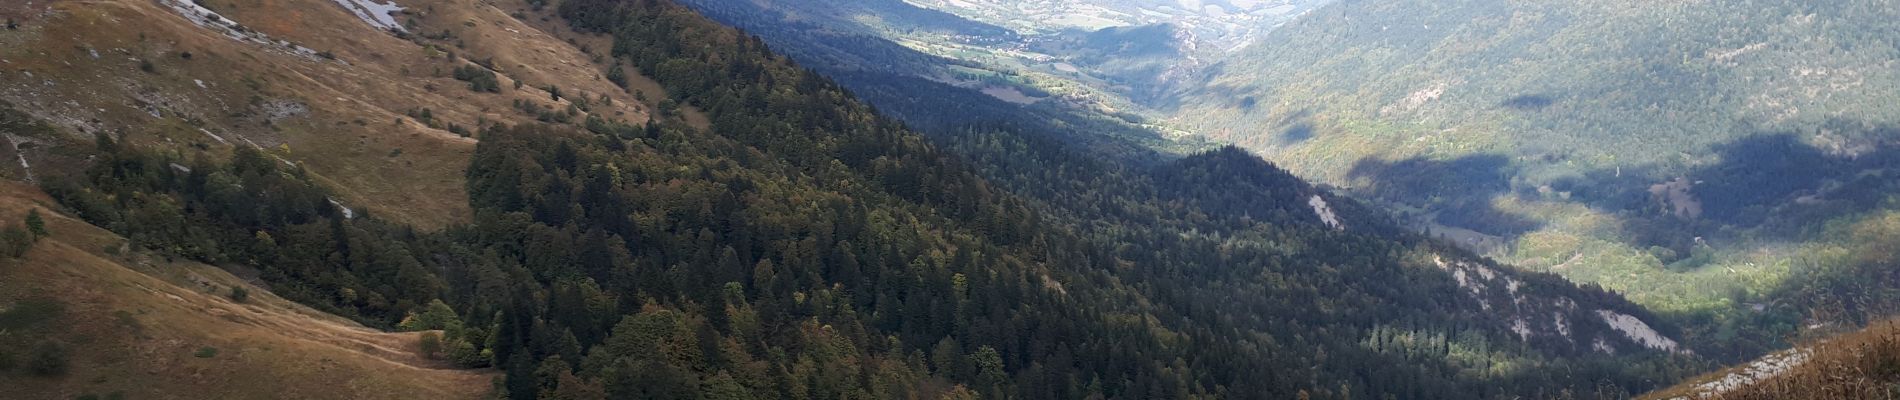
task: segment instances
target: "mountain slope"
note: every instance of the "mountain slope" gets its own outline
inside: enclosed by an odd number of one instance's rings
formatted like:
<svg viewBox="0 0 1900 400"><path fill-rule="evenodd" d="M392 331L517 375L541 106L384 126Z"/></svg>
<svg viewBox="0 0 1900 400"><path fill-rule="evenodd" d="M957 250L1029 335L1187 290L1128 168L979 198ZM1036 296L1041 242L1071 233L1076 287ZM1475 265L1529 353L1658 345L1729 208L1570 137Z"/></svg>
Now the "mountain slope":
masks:
<svg viewBox="0 0 1900 400"><path fill-rule="evenodd" d="M1163 164L1152 154L1096 160L1086 147L1048 146L1088 126L1001 120L939 125L935 143L754 38L667 1L568 0L557 4L426 3L400 15L406 33L355 35L361 41L409 38L388 50L420 51L423 62L376 65L399 95L363 101L425 101L453 112L416 112L400 123L451 128L468 114L508 105L464 126L472 138L438 134L423 139L470 154L429 152L428 163L406 164L408 151L350 152L322 140L373 140L382 123L317 115L262 124L232 116L245 135L306 129L292 147L183 141L195 122L122 115L113 129L88 129L34 102L3 126L41 185L67 212L160 254L256 272L275 294L376 327L441 329L447 358L467 367L501 367L500 394L512 398L666 398L707 394L788 398L1265 398L1385 395L1409 398L1516 397L1582 391L1610 395L1643 389L1694 365L1671 326L1610 292L1510 269L1398 229L1369 208L1299 180L1244 152L1227 148ZM434 32L488 22L558 33L561 18L588 33L541 53L570 56L527 66L483 61L478 31ZM347 66L378 59L375 51L275 58L280 45L214 37L222 45L191 57L241 50L260 61L245 71ZM300 10L316 16L288 21L364 31L385 29L326 4L241 4L261 22ZM460 188L420 190L416 198L359 189L368 178L346 175L362 163L409 169L400 179ZM172 62L129 62L135 81L174 82ZM556 71L574 76L514 88L508 71ZM409 211L415 199L466 203L467 212ZM517 14L533 23L452 18L472 11ZM41 92L64 96L98 93L110 104L125 92L110 88ZM232 103L262 91L255 88L209 98ZM447 57L459 41L480 58ZM47 35L27 41L50 53ZM650 108L652 119L621 119Z"/></svg>
<svg viewBox="0 0 1900 400"><path fill-rule="evenodd" d="M1900 95L1893 8L1879 1L1634 3L1613 1L1543 2L1357 0L1332 4L1283 27L1220 66L1200 85L1183 90L1172 123L1256 151L1296 173L1405 210L1409 224L1509 262L1612 288L1655 310L1691 321L1690 333L1730 347L1719 353L1743 358L1769 351L1795 327L1825 321L1864 323L1900 299L1882 294L1854 300L1844 306L1786 301L1790 292L1826 293L1838 284L1809 288L1823 272L1855 269L1859 262L1831 251L1863 245L1829 233L1890 212L1896 136L1893 98ZM1884 276L1839 277L1888 282Z"/></svg>
<svg viewBox="0 0 1900 400"><path fill-rule="evenodd" d="M1364 333L1365 343L1320 340L1291 349L1326 347L1329 354L1362 354L1374 358L1401 355L1395 348L1362 353L1398 332L1407 343L1500 340L1457 350L1461 352L1529 340L1541 351L1615 351L1609 348L1593 350L1589 332L1614 332L1604 314L1564 305L1565 297L1593 303L1606 298L1566 291L1565 284L1545 276L1522 277L1506 268L1470 261L1465 254L1434 249L1396 250L1416 258L1399 259L1378 257L1335 267L1354 272L1316 271L1296 265L1351 259L1348 253L1418 241L1352 201L1328 195L1252 157L1230 149L1157 164L1149 172L1147 158L1088 153L1087 147L1061 143L1086 129L1012 120L1013 113L969 114L959 122L943 123L940 115L923 115L922 130L973 162L989 178L1029 198L1056 223L1104 243L1120 243L1125 249L1112 254L1128 266L1115 268L1119 280L1146 283L1135 288L1167 299L1154 305L1187 317L1184 321L1222 321L1232 312L1267 320L1238 322L1242 327L1271 327L1277 338L1298 335L1298 325L1377 315L1432 315L1480 310L1506 313L1470 326L1496 339L1457 338L1463 328L1427 323L1400 322L1377 329L1346 328ZM1426 310L1440 305L1416 305L1424 309L1370 311L1357 309L1320 311L1298 302L1307 286L1357 288L1376 298L1471 298L1476 302L1445 306L1460 310ZM792 54L827 49L824 43L808 43L804 33L786 33L805 21L774 21L760 13L714 8L707 11L758 32L765 41ZM869 101L906 119L917 115L913 104L944 96L926 85L874 86ZM1405 385L1414 378L1403 368L1361 385L1414 397L1487 390L1476 387ZM1507 393L1568 385L1597 378L1533 382L1554 377L1527 372L1510 377L1486 377L1490 390ZM1435 295L1383 291L1390 280L1443 279L1447 286L1427 289ZM1472 375L1489 376L1487 359L1512 355L1516 350L1500 350L1496 353L1458 356L1476 363L1421 373L1428 375L1462 367ZM1318 211L1335 207L1350 231L1342 237L1312 236L1329 229ZM1568 293L1547 298L1511 300L1518 286L1534 280L1540 288L1523 293ZM1520 358L1512 368L1546 368L1564 361ZM1241 299L1235 307L1208 309L1195 305L1210 298ZM846 72L839 75L844 84L863 94L861 76ZM1349 360L1321 374L1326 376L1369 365ZM1286 264L1263 258L1282 250L1301 260ZM1199 258L1211 247L1235 253L1224 259ZM852 65L817 65L818 71L850 70ZM1255 271L1274 271L1278 280L1261 281ZM1420 330L1442 329L1433 340L1417 335ZM1630 339L1622 333L1612 333L1605 345ZM1580 325L1578 339L1558 333ZM800 60L823 64L833 57ZM1255 180L1248 185L1233 185L1233 180ZM1282 349L1288 358L1303 351ZM1453 276L1467 277L1460 285ZM1628 377L1602 377L1612 381Z"/></svg>
<svg viewBox="0 0 1900 400"><path fill-rule="evenodd" d="M126 239L44 207L53 201L29 186L4 181L0 187L0 217L12 224L32 209L41 210L48 233L22 259L0 259L0 349L13 370L0 372L0 385L17 398L71 398L86 394L123 396L128 398L191 397L224 398L475 398L488 391L489 372L457 369L419 356L417 333L385 333L281 299L223 270L191 261L175 261L126 246ZM65 373L50 377L35 376L28 371L30 351L49 345L65 349ZM234 301L229 294L238 287L250 293L241 301Z"/></svg>
<svg viewBox="0 0 1900 400"><path fill-rule="evenodd" d="M255 146L272 149L275 156L305 165L335 185L340 199L424 228L438 228L469 218L459 173L474 145L470 135L488 125L527 122L547 117L583 119L588 115L634 123L644 122L665 93L639 74L627 74L631 87L644 88L653 101L643 102L603 77L605 68L567 39L578 37L557 25L532 25L509 15L529 8L525 3L417 0L400 3L408 9L391 18L402 25L399 31L375 25L330 0L210 1L127 1L61 1L8 4L0 13L17 21L17 29L0 31L0 101L59 126L83 141L93 132L125 133L131 141L177 148ZM496 74L496 92L474 92L452 72L479 63ZM55 166L65 163L46 154L27 152L27 164ZM6 141L50 142L17 134ZM545 90L551 86L567 93L556 100ZM7 164L6 176L23 177L23 173Z"/></svg>
<svg viewBox="0 0 1900 400"><path fill-rule="evenodd" d="M1717 2L1635 5L1608 0L1557 4L1525 4L1474 1L1430 2L1362 0L1337 3L1290 24L1221 66L1222 72L1188 94L1184 111L1210 114L1181 122L1236 140L1296 157L1306 147L1347 143L1334 136L1372 136L1372 132L1342 131L1353 123L1384 127L1392 132L1337 151L1347 158L1320 175L1337 179L1356 157L1456 156L1516 148L1512 155L1544 158L1522 166L1534 183L1546 183L1552 175L1533 173L1560 160L1591 168L1656 164L1679 150L1704 155L1708 148L1756 133L1813 129L1834 118L1878 126L1886 123L1896 76L1882 66L1893 58L1891 13L1878 2ZM1275 131L1304 121L1324 125L1309 142L1290 143ZM1318 174L1316 155L1287 159Z"/></svg>
<svg viewBox="0 0 1900 400"><path fill-rule="evenodd" d="M1896 374L1896 364L1900 364L1900 331L1892 321L1872 325L1859 331L1843 333L1807 343L1734 367L1685 381L1672 387L1643 395L1650 399L1761 399L1806 398L1870 399L1892 396L1894 383L1900 382L1900 374Z"/></svg>

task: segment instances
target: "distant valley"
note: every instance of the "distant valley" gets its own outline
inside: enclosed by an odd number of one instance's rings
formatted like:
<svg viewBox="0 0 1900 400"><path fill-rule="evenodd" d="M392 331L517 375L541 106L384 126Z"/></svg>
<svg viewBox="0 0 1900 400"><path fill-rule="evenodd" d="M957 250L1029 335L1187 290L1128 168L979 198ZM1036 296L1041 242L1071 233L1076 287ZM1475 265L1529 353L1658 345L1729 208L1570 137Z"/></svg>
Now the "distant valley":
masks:
<svg viewBox="0 0 1900 400"><path fill-rule="evenodd" d="M0 371L0 391L35 398L207 397L608 399L1675 398L1882 398L1900 379L1892 319L1900 314L1900 69L1900 14L1883 1L1527 2L1387 0L95 0L0 3Z"/></svg>

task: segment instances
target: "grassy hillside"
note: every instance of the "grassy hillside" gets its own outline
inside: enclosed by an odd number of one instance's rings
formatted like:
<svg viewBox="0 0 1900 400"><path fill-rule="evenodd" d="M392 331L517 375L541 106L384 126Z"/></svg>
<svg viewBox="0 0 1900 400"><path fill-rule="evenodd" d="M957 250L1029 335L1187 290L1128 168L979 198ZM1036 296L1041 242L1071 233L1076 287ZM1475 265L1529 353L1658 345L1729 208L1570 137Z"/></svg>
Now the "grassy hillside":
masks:
<svg viewBox="0 0 1900 400"><path fill-rule="evenodd" d="M1848 399L1877 399L1892 398L1896 393L1896 384L1900 384L1900 326L1891 321L1885 321L1861 330L1803 343L1794 349L1779 352L1755 361L1688 380L1676 386L1644 395L1647 399L1678 399L1691 398L1725 400L1813 398Z"/></svg>
<svg viewBox="0 0 1900 400"><path fill-rule="evenodd" d="M1832 235L1893 210L1896 129L1900 78L1891 61L1900 57L1895 10L1880 1L1534 2L1358 0L1336 3L1289 24L1229 61L1180 97L1173 122L1211 137L1241 144L1300 174L1406 210L1415 226L1511 262L1602 285L1688 322L1695 334L1729 346L1720 353L1755 354L1778 346L1779 337L1813 321L1864 322L1900 298L1875 295L1841 304L1793 302L1787 292L1826 292L1808 287L1827 273L1859 268L1837 250L1875 239Z"/></svg>
<svg viewBox="0 0 1900 400"><path fill-rule="evenodd" d="M52 200L28 185L0 181L0 217L12 224L37 208L49 232L20 259L0 258L0 366L0 383L12 398L72 398L89 395L111 398L300 398L304 399L415 398L476 398L489 391L492 372L461 369L420 356L417 333L386 333L279 298L264 288L219 268L151 253L127 245L126 239L55 211ZM59 371L41 371L44 352L55 352ZM234 289L246 292L240 301L232 295Z"/></svg>
<svg viewBox="0 0 1900 400"><path fill-rule="evenodd" d="M605 42L573 33L557 19L537 18L533 7L521 1L427 0L403 1L399 31L373 25L330 0L113 0L15 3L0 6L0 16L16 21L15 29L0 29L0 100L65 130L68 139L89 140L93 131L123 135L128 141L187 151L254 145L288 161L302 164L336 187L339 198L393 219L430 229L469 219L460 172L475 143L470 136L486 126L562 118L580 121L594 115L609 121L645 122L666 96L663 90L634 70L623 74L628 91L608 79L607 66L588 51L605 51ZM60 155L30 150L54 145L63 139L18 133L0 139L0 149L12 161L13 144L24 143L26 165L55 171L66 163ZM494 91L471 90L471 83L456 79L456 69L475 68L494 73ZM0 165L0 176L24 178L19 162Z"/></svg>

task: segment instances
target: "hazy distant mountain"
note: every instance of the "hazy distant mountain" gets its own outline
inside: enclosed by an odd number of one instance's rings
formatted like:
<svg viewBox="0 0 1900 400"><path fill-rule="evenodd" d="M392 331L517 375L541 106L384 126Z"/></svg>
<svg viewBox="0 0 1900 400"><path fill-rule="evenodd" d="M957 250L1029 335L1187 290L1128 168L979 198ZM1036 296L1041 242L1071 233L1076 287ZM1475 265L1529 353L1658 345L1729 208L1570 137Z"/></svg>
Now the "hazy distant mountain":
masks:
<svg viewBox="0 0 1900 400"><path fill-rule="evenodd" d="M1295 16L1327 3L1332 0L1065 0L1043 1L987 0L910 0L915 4L1026 32L1050 33L1068 30L1094 31L1105 28L1165 24L1178 26L1191 33L1197 41L1217 49L1230 49Z"/></svg>

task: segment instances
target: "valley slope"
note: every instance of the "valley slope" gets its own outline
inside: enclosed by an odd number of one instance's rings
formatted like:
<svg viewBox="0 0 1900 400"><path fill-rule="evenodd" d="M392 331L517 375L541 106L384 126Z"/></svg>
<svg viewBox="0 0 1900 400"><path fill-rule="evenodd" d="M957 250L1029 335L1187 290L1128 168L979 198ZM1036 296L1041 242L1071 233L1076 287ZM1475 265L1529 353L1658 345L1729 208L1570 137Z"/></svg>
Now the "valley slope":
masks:
<svg viewBox="0 0 1900 400"><path fill-rule="evenodd" d="M1025 111L958 87L915 93L898 78L849 89L744 34L666 0L574 0L552 3L405 2L392 27L325 1L211 1L205 8L163 1L63 2L6 9L27 22L3 36L6 154L23 162L5 176L44 187L48 207L126 237L132 250L257 274L273 294L377 328L442 329L446 358L464 367L501 369L501 396L664 397L698 393L787 398L1137 398L1264 398L1387 395L1406 398L1504 398L1572 392L1624 395L1695 369L1700 364L1675 327L1611 292L1505 266L1403 230L1381 212L1307 182L1239 149L1222 148L1177 158L1148 152L1128 137L1094 135L1094 126L1147 135L1138 125L1057 108ZM961 106L997 112L968 119L931 92L970 97ZM136 29L97 29L131 20L159 21ZM408 335L359 333L386 341Z"/></svg>
<svg viewBox="0 0 1900 400"><path fill-rule="evenodd" d="M1867 254L1892 246L1890 237L1860 234L1888 229L1895 202L1896 97L1900 97L1895 9L1880 1L1796 2L1535 2L1352 0L1329 5L1286 25L1220 65L1202 82L1182 88L1170 110L1174 125L1256 151L1292 171L1404 211L1408 224L1509 262L1610 288L1684 322L1692 336L1720 344L1719 357L1746 357L1782 347L1781 338L1809 326L1866 323L1896 311L1887 259Z"/></svg>
<svg viewBox="0 0 1900 400"><path fill-rule="evenodd" d="M216 267L150 253L128 245L128 240L46 207L54 201L29 185L0 181L0 217L9 223L21 220L29 210L39 209L48 232L22 259L0 259L0 356L11 370L0 369L0 384L11 398L73 398L85 395L131 398L171 397L340 399L475 398L487 393L493 373L461 369L420 356L417 333L386 333L276 297L260 286ZM59 354L61 373L31 373L48 347ZM241 301L231 297L234 290L249 292Z"/></svg>

